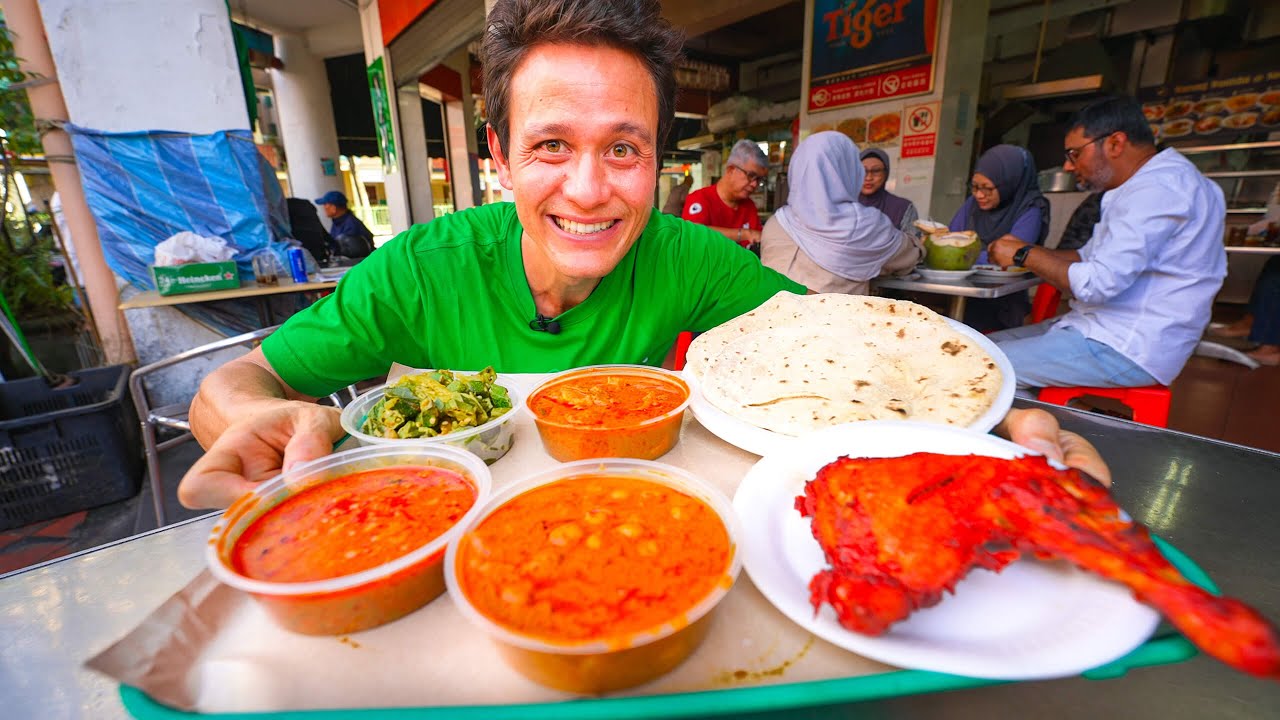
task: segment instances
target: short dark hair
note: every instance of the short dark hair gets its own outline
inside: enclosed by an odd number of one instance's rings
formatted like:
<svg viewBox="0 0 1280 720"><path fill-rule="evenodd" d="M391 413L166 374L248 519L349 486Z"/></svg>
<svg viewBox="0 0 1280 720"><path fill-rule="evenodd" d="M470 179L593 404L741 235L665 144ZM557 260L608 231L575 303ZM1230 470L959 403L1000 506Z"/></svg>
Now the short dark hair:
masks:
<svg viewBox="0 0 1280 720"><path fill-rule="evenodd" d="M1156 143L1154 136L1137 100L1127 96L1110 96L1090 103L1075 113L1068 128L1068 132L1079 127L1087 138L1092 139L1118 132L1124 132L1130 142L1136 145L1152 146Z"/></svg>
<svg viewBox="0 0 1280 720"><path fill-rule="evenodd" d="M539 44L581 44L614 48L631 53L643 62L654 83L658 101L657 150L661 152L673 123L676 97L675 66L681 56L685 36L661 16L661 6L657 0L497 0L489 14L481 48L485 113L501 144L503 152L508 151L511 80L515 70L530 50Z"/></svg>

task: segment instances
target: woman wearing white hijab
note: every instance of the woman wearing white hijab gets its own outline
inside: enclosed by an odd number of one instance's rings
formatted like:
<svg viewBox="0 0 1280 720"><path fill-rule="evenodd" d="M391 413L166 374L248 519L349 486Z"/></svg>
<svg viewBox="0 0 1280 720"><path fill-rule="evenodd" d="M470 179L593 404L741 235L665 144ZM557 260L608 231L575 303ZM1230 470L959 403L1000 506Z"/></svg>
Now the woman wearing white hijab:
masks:
<svg viewBox="0 0 1280 720"><path fill-rule="evenodd" d="M763 228L761 239L761 262L816 292L869 294L869 281L879 275L908 272L923 258L923 249L915 238L898 230L883 212L859 202L865 172L856 145L841 132L819 132L799 143L790 161L788 177L789 190L788 203L777 211Z"/></svg>

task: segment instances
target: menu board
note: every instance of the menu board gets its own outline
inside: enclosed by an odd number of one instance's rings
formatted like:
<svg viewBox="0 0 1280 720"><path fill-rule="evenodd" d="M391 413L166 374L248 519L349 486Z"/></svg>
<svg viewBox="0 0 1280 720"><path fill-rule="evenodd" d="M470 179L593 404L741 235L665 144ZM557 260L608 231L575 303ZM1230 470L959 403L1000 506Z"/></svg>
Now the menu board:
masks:
<svg viewBox="0 0 1280 720"><path fill-rule="evenodd" d="M815 0L811 43L808 112L814 112L897 97L928 93L933 90L935 53L938 32L939 0Z"/></svg>
<svg viewBox="0 0 1280 720"><path fill-rule="evenodd" d="M869 116L861 115L843 117L823 118L829 121L813 125L810 129L810 133L833 130L843 133L856 143L860 148L897 146L901 142L902 130L902 109L899 107L874 113Z"/></svg>
<svg viewBox="0 0 1280 720"><path fill-rule="evenodd" d="M1280 130L1280 71L1183 84L1172 84L1140 91L1139 98L1143 104L1143 111L1158 141L1185 139L1198 139L1218 141L1231 140L1241 135Z"/></svg>

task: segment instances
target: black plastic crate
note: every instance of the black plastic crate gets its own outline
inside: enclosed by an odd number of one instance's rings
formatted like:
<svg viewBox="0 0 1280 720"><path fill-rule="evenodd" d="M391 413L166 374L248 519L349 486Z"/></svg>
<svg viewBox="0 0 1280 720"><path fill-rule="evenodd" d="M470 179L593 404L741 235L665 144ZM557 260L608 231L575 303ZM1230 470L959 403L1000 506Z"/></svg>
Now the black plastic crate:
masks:
<svg viewBox="0 0 1280 720"><path fill-rule="evenodd" d="M142 468L139 428L127 389L129 366L120 365L69 372L78 382L62 389L51 389L41 377L0 383L0 531L129 498L140 491Z"/></svg>

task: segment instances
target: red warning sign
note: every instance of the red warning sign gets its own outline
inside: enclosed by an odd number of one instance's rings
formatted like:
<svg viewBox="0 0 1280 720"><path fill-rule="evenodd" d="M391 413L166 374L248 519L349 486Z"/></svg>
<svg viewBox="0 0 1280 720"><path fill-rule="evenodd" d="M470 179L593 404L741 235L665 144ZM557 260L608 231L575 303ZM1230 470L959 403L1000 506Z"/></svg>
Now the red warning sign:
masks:
<svg viewBox="0 0 1280 720"><path fill-rule="evenodd" d="M901 158L933 157L936 152L936 147L939 106L938 101L905 106L903 115L904 119L903 137L901 143Z"/></svg>

